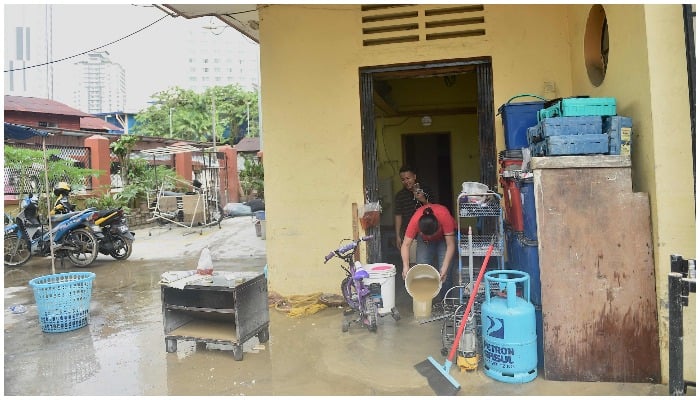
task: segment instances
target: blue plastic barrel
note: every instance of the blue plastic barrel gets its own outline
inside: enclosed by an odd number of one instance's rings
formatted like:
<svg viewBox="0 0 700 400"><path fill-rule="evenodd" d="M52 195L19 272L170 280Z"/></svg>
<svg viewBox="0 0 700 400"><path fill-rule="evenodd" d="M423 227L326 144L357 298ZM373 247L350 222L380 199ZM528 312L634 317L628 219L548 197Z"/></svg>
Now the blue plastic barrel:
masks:
<svg viewBox="0 0 700 400"><path fill-rule="evenodd" d="M522 232L513 231L512 229L505 229L507 257L508 259L507 264L506 263L508 269L512 269L519 270L521 265L522 250L522 246L519 242L518 236L522 234Z"/></svg>
<svg viewBox="0 0 700 400"><path fill-rule="evenodd" d="M481 307L484 369L486 375L498 381L508 383L523 383L532 381L536 378L538 361L535 307L529 302L529 276L526 272L511 270L495 270L486 272L484 276L486 288L500 287L501 293L497 295L486 289L486 299Z"/></svg>
<svg viewBox="0 0 700 400"><path fill-rule="evenodd" d="M531 240L537 240L537 231L536 212L534 188L534 183L533 178L526 178L518 181L522 203L523 225L523 230L526 237Z"/></svg>
<svg viewBox="0 0 700 400"><path fill-rule="evenodd" d="M538 121L538 111L544 107L545 100L538 96L526 94L522 94L513 97L504 104L500 106L498 111L501 116L504 129L505 142L507 150L514 150L529 147L527 136L527 128L537 125ZM535 97L543 101L510 103L513 100L521 97Z"/></svg>
<svg viewBox="0 0 700 400"><path fill-rule="evenodd" d="M522 235L519 235L514 246L517 250L516 251L519 255L519 266L511 269L519 270L527 273L530 278L530 301L536 306L542 304L541 284L538 247L538 241L528 239Z"/></svg>

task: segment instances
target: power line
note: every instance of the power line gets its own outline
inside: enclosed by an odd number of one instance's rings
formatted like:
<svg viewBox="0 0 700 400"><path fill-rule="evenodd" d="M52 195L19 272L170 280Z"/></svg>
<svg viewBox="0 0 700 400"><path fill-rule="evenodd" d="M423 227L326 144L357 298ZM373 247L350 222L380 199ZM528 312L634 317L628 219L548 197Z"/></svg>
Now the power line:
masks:
<svg viewBox="0 0 700 400"><path fill-rule="evenodd" d="M33 68L40 67L52 64L57 63L70 59L98 50L116 43L128 38L154 25L167 17L171 15L164 15L164 16L155 21L150 24L119 39L115 40L111 42L95 48L70 56L61 59L39 64L14 69L4 70L4 73L19 71L25 70Z"/></svg>

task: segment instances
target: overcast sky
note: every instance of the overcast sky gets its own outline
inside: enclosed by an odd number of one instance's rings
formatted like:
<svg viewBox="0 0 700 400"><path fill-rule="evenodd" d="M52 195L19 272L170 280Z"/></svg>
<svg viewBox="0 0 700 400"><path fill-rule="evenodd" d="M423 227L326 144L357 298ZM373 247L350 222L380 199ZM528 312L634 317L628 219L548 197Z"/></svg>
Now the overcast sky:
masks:
<svg viewBox="0 0 700 400"><path fill-rule="evenodd" d="M127 88L127 108L142 106L152 94L172 86L185 86L185 82L175 66L187 61L182 52L178 52L179 44L184 42L190 28L202 29L213 22L209 17L198 18L190 20L180 17L174 18L169 16L163 11L149 4L113 4L103 5L81 4L53 4L53 60L58 60L101 47L101 51L108 51L112 62L121 64L126 70ZM222 39L229 35L241 35L230 27L222 30L220 35L212 35L212 39ZM72 64L84 58L74 57L59 64ZM24 5L4 5L7 18L8 8L18 8ZM223 26L222 22L214 19L213 24ZM102 46L115 41L119 41L106 47ZM143 28L163 18L148 28ZM36 13L37 8L36 3L33 7Z"/></svg>

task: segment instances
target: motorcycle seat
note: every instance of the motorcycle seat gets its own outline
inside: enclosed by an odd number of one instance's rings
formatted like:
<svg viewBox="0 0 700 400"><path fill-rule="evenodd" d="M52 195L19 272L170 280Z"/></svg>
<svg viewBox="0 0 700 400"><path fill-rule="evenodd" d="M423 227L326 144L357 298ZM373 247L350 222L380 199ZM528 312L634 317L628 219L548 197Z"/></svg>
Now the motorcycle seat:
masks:
<svg viewBox="0 0 700 400"><path fill-rule="evenodd" d="M73 211L75 212L71 212L63 214L57 214L50 217L51 221L52 224L59 223L68 219L78 214L82 213L82 211Z"/></svg>

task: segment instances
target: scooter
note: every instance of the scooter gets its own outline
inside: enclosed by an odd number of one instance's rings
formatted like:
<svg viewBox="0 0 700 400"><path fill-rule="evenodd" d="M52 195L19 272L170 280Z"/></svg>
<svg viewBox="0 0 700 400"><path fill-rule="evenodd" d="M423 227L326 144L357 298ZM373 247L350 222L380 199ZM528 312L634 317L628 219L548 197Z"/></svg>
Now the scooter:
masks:
<svg viewBox="0 0 700 400"><path fill-rule="evenodd" d="M99 241L99 253L110 256L118 260L125 260L131 255L133 248L133 242L135 238L135 233L130 231L122 207L99 211L95 223L101 228L104 238Z"/></svg>
<svg viewBox="0 0 700 400"><path fill-rule="evenodd" d="M27 262L33 255L44 256L50 256L52 245L54 250L54 256L61 259L68 258L70 262L78 267L87 267L97 258L99 242L103 237L100 227L94 223L97 216L96 209L90 208L86 210L51 216L52 229L50 233L48 227L40 222L38 216L38 200L35 196L31 195L21 201L21 212L13 219L9 216L10 222L4 226L4 260L5 266L17 267Z"/></svg>
<svg viewBox="0 0 700 400"><path fill-rule="evenodd" d="M371 283L365 286L364 279L369 278L369 274L359 261L354 261L354 257L358 243L373 239L372 234L351 242L325 255L324 264L334 257L340 258L347 263L348 267L340 265L347 275L341 283L341 291L344 299L349 308L345 313L346 316L355 315L354 319L343 318L342 332L347 332L351 324L355 323L367 328L371 332L377 332L377 322L380 316L379 309L383 307L381 289L381 283ZM394 306L391 310L391 315L397 322L400 318L398 310Z"/></svg>

